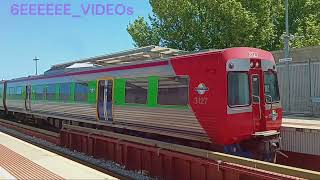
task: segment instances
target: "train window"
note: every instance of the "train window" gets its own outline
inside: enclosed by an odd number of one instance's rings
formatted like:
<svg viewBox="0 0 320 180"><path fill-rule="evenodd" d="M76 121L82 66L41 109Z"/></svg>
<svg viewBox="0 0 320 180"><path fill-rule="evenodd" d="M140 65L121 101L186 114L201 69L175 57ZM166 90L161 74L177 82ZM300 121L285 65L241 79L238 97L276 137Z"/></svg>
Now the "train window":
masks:
<svg viewBox="0 0 320 180"><path fill-rule="evenodd" d="M144 79L128 79L127 81L126 79L125 92L125 102L128 103L141 104L145 104L147 103L148 89L148 81Z"/></svg>
<svg viewBox="0 0 320 180"><path fill-rule="evenodd" d="M47 86L47 89L46 94L47 100L51 101L56 100L56 86L55 84L51 84Z"/></svg>
<svg viewBox="0 0 320 180"><path fill-rule="evenodd" d="M229 72L228 75L228 102L229 106L233 107L236 106L245 106L250 104L250 97L249 99L250 94L249 87L249 83L248 74L245 72Z"/></svg>
<svg viewBox="0 0 320 180"><path fill-rule="evenodd" d="M45 93L46 90L44 86L35 86L37 87L33 87L35 88L34 93L35 91L35 99L38 100L45 100L46 92Z"/></svg>
<svg viewBox="0 0 320 180"><path fill-rule="evenodd" d="M71 85L68 83L62 83L64 84L60 84L60 101L64 101L65 102L70 100L70 95L71 95L70 91Z"/></svg>
<svg viewBox="0 0 320 180"><path fill-rule="evenodd" d="M272 102L276 102L280 101L280 97L279 93L278 82L276 73L269 71L268 72L264 72L264 86L265 94L269 96L266 97L266 102L268 103ZM272 100L270 98L271 96Z"/></svg>
<svg viewBox="0 0 320 180"><path fill-rule="evenodd" d="M9 89L8 87L8 94L9 98L13 99L11 98L14 98L15 92L15 91L14 87L10 87Z"/></svg>
<svg viewBox="0 0 320 180"><path fill-rule="evenodd" d="M88 93L89 89L88 87L88 83L76 83L75 86L75 101L83 102L87 102L88 100Z"/></svg>
<svg viewBox="0 0 320 180"><path fill-rule="evenodd" d="M252 92L253 98L252 98L254 103L259 103L260 101L260 79L258 75L252 75Z"/></svg>
<svg viewBox="0 0 320 180"><path fill-rule="evenodd" d="M23 93L22 87L18 87L16 88L15 99L22 99L22 91Z"/></svg>
<svg viewBox="0 0 320 180"><path fill-rule="evenodd" d="M188 105L188 96L189 82L188 78L182 77L164 77L159 79L158 92L158 104L163 105L184 105L182 106Z"/></svg>
<svg viewBox="0 0 320 180"><path fill-rule="evenodd" d="M3 94L2 90L3 91L1 87L0 89L0 98L2 98L2 92Z"/></svg>

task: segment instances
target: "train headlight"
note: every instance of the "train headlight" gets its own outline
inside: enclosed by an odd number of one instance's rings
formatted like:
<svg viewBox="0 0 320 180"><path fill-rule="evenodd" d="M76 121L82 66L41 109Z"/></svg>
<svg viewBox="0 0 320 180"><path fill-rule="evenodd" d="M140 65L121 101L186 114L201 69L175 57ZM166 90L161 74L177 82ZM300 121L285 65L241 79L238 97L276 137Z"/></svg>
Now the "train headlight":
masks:
<svg viewBox="0 0 320 180"><path fill-rule="evenodd" d="M229 64L229 69L233 69L234 68L234 64L232 63Z"/></svg>

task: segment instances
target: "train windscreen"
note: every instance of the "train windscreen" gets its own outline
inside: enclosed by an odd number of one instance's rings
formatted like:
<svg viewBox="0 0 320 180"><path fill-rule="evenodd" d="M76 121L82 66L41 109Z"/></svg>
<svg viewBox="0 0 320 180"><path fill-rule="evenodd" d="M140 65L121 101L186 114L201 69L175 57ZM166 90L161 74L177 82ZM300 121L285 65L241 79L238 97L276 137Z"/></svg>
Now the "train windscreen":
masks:
<svg viewBox="0 0 320 180"><path fill-rule="evenodd" d="M230 107L241 106L245 106L250 105L250 97L249 78L247 72L229 72L228 75L228 104Z"/></svg>
<svg viewBox="0 0 320 180"><path fill-rule="evenodd" d="M275 102L279 102L280 100L280 98L278 84L277 74L276 73L271 71L266 71L268 72L264 72L264 85L266 97L266 102L268 103Z"/></svg>

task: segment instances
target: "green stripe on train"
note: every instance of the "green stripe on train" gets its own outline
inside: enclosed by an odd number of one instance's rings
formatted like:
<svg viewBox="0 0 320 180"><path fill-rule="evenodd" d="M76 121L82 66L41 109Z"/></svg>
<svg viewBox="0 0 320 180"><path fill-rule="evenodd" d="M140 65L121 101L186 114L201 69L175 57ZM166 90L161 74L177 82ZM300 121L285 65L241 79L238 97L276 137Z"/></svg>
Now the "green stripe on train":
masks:
<svg viewBox="0 0 320 180"><path fill-rule="evenodd" d="M97 89L96 91L97 85L97 81L95 80L91 81L89 81L88 84L88 101L90 104L94 104L96 103L96 99Z"/></svg>
<svg viewBox="0 0 320 180"><path fill-rule="evenodd" d="M74 102L75 100L75 83L74 82L70 84L70 97L69 98L70 102Z"/></svg>
<svg viewBox="0 0 320 180"><path fill-rule="evenodd" d="M158 102L157 103L158 91L158 83L159 77L157 76L152 76L148 78L149 83L148 84L148 105L149 107L153 107L157 106Z"/></svg>
<svg viewBox="0 0 320 180"><path fill-rule="evenodd" d="M119 105L124 105L125 103L125 89L126 79L115 79L114 82L114 104Z"/></svg>
<svg viewBox="0 0 320 180"><path fill-rule="evenodd" d="M56 87L55 90L55 100L58 101L59 101L60 97L60 84L56 84L55 87Z"/></svg>

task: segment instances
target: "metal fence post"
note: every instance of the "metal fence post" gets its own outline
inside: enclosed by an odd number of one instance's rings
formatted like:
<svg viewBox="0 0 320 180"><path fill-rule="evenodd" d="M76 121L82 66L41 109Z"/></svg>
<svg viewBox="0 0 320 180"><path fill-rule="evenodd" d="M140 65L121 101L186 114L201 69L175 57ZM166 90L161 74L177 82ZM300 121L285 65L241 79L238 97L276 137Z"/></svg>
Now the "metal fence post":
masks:
<svg viewBox="0 0 320 180"><path fill-rule="evenodd" d="M288 0L285 0L285 28L286 32L284 38L284 58L289 58L289 44L290 40L289 25L289 4ZM291 95L290 80L290 63L289 61L285 62L287 63L288 79L288 110L289 114L291 110L290 105L291 107L290 93Z"/></svg>
<svg viewBox="0 0 320 180"><path fill-rule="evenodd" d="M311 65L311 59L310 57L308 61L309 79L309 95L311 108L311 112L312 116L314 115L314 111L312 97L312 80Z"/></svg>

